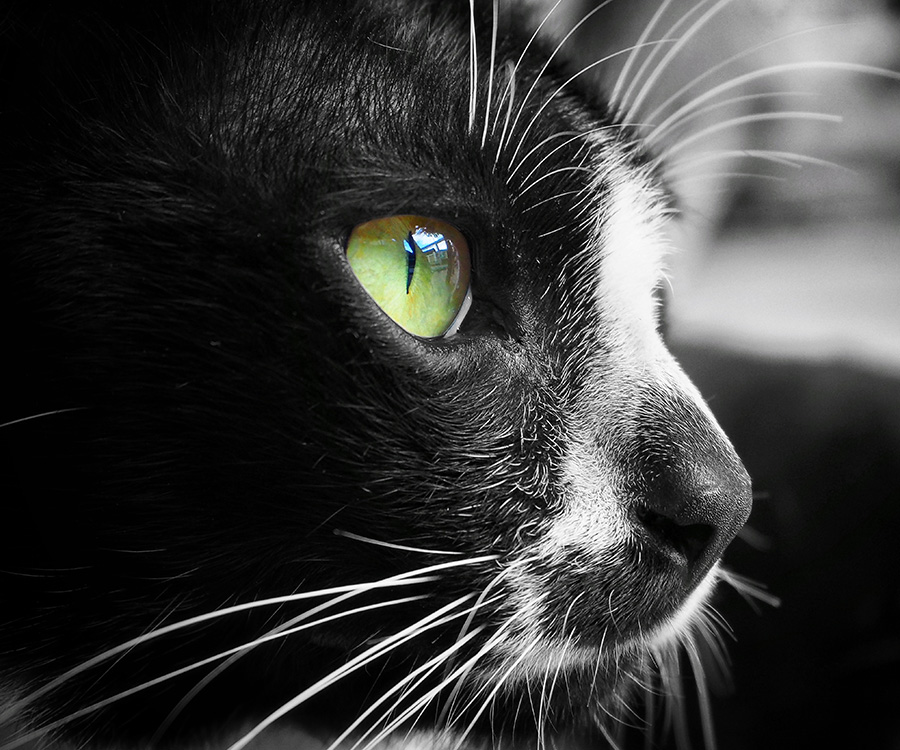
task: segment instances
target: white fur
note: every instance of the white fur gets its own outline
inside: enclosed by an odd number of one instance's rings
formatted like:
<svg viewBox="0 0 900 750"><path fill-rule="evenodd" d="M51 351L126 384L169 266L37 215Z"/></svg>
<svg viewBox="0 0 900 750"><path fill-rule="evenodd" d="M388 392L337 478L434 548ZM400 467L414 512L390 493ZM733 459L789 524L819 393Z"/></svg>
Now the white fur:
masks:
<svg viewBox="0 0 900 750"><path fill-rule="evenodd" d="M589 363L595 373L585 405L569 416L566 452L561 464L563 508L548 525L540 541L526 550L528 555L550 563L572 565L577 558L612 563L623 548L636 543L616 457L630 415L628 406L647 384L692 400L714 425L714 420L700 395L666 349L658 333L653 289L664 279L664 260L669 249L663 229L664 218L660 193L647 176L616 155L616 144L604 133L594 137L604 154L593 189L597 192L613 184L600 214L591 218L593 238L586 250L596 280L594 297L602 328L596 336L611 346L604 347L604 360ZM509 679L536 679L556 671L636 653L658 652L689 635L692 623L708 599L719 577L715 565L672 617L640 637L589 648L550 640L541 625L546 622L545 593L555 585L537 574L525 558L511 568L508 580L516 622L520 623L516 638L505 649L516 667Z"/></svg>

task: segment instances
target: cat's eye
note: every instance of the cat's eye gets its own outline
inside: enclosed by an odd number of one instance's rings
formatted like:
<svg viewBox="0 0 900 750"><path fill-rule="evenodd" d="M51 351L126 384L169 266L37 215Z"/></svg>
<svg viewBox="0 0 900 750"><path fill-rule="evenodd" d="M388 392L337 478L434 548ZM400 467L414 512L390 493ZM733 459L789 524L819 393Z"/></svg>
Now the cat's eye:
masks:
<svg viewBox="0 0 900 750"><path fill-rule="evenodd" d="M431 338L453 335L462 321L471 302L470 285L470 257L468 245L460 231L450 224L441 220L414 215L398 215L372 220L357 226L350 235L346 251L348 262L356 277L369 295L390 318L408 332L420 337Z"/></svg>

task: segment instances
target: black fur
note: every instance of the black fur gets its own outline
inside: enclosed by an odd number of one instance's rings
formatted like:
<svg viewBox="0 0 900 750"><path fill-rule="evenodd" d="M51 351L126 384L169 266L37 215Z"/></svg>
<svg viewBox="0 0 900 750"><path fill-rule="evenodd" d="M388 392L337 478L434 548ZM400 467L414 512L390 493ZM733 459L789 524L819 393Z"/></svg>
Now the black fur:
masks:
<svg viewBox="0 0 900 750"><path fill-rule="evenodd" d="M390 592L392 597L427 593L426 600L350 618L256 650L211 684L181 717L180 732L256 718L363 648L458 597L483 590L507 561L524 554L564 504L561 471L573 413L589 408L587 391L622 378L602 337L583 216L603 213L613 184L594 185L588 173L567 170L522 188L527 174L608 156L584 140L549 136L614 124L614 113L566 90L525 135L524 125L565 78L552 68L540 78L511 142L492 169L499 131L481 143L490 38L490 7L478 11L480 109L470 131L467 3L209 2L160 6L15 4L5 22L1 219L8 393L2 416L4 516L0 563L0 665L13 693L24 693L85 660L156 626L238 603L381 578L449 559L358 542L342 532L408 546L498 560L460 567L428 587ZM610 629L606 600L623 599L615 638L635 637L675 611L746 516L746 480L737 461L691 402L662 394L643 400L636 383L616 409L620 433L602 432L613 421L596 419L597 443L620 439L636 513L650 506L673 527L725 528L696 554L704 560L685 576L649 541L627 549L628 565L548 567L547 634L599 648ZM474 255L473 307L457 338L417 340L394 325L360 289L343 257L343 244L356 223L398 213L418 213L451 221L468 236ZM310 606L304 602L227 617L139 647L48 694L14 721L39 726L137 683L261 635ZM315 703L306 720L333 733L361 710L380 679L385 687L455 639L462 624L456 620ZM198 677L193 673L66 726L63 733L137 737L151 732ZM626 661L581 674L557 708L560 734L616 707L628 673L644 668ZM725 521L694 507L692 478L683 469L699 456L722 475ZM527 37L507 12L501 24L493 116L506 79L501 62L516 59ZM497 727L526 729L532 712L522 690L496 720ZM637 171L644 159L626 129L617 129L607 148ZM517 91L530 87L548 54L534 46L517 72ZM508 600L479 611L474 623L494 628L511 610ZM568 631L559 629L577 591L586 595ZM520 156L537 147L514 176L509 157L523 136ZM354 605L384 598L383 592L354 600Z"/></svg>

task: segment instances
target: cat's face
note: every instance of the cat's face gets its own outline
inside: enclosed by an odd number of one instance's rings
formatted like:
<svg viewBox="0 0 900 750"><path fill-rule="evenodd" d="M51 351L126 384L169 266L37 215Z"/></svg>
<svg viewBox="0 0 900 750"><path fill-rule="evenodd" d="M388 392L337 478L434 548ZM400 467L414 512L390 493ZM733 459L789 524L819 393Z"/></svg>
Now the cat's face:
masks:
<svg viewBox="0 0 900 750"><path fill-rule="evenodd" d="M91 59L67 78L51 58L48 79L66 84L51 128L21 126L4 189L11 232L9 297L28 319L15 344L28 413L73 410L24 424L10 451L17 503L30 513L4 561L17 622L5 626L9 648L27 648L34 656L3 658L25 703L14 719L37 728L142 682L267 636L270 640L228 666L285 699L348 667L321 696L340 704L345 682L364 694L346 707L369 730L448 721L460 733L493 704L505 706L501 730L555 716L558 732L585 721L601 723L694 626L717 579L717 560L750 512L749 479L697 393L667 351L659 333L668 198L634 134L604 103L586 103L549 49L516 35L510 16L493 25L490 6L470 20L467 8L348 2L313 8L286 3L173 12L162 28L152 12L105 36ZM32 699L34 686L154 628L219 611L222 616L135 643ZM157 723L217 661L166 691L151 690ZM270 705L256 688L230 707ZM273 597L287 599L231 613L228 607ZM22 122L40 119L21 98ZM34 706L50 707L36 721L26 716Z"/></svg>

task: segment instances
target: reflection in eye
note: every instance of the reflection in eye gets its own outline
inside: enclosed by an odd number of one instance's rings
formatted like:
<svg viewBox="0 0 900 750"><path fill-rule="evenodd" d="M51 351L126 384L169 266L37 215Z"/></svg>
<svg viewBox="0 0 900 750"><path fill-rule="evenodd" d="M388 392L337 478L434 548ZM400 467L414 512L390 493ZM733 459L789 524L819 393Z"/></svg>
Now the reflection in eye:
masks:
<svg viewBox="0 0 900 750"><path fill-rule="evenodd" d="M414 335L431 338L452 335L466 314L469 302L470 259L467 241L456 228L442 220L412 215L399 215L372 220L358 226L353 231L347 244L347 259L356 277L363 287L384 312L399 325Z"/></svg>
<svg viewBox="0 0 900 750"><path fill-rule="evenodd" d="M416 242L411 231L404 243L404 248L407 253L407 270L406 293L409 294L409 290L411 285L414 274L416 259Z"/></svg>

